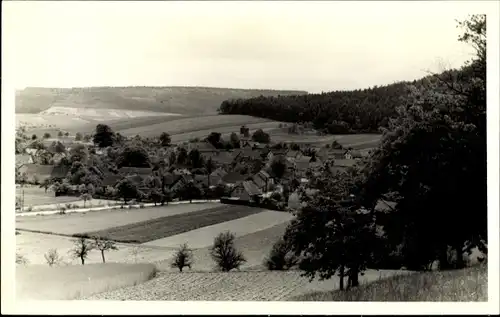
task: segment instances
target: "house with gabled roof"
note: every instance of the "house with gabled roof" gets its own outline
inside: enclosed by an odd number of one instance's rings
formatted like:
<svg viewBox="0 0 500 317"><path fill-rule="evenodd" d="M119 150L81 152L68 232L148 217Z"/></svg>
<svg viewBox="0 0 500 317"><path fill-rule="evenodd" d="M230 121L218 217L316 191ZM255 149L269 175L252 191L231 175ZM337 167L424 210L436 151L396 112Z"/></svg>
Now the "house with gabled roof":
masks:
<svg viewBox="0 0 500 317"><path fill-rule="evenodd" d="M256 196L260 196L263 194L262 193L256 185L251 181L243 181L236 184L230 194L231 198L236 198L241 201L253 201L254 197Z"/></svg>
<svg viewBox="0 0 500 317"><path fill-rule="evenodd" d="M288 151L287 149L270 149L269 154L268 152L267 159L270 161L272 161L274 157L281 156L286 157L286 155Z"/></svg>
<svg viewBox="0 0 500 317"><path fill-rule="evenodd" d="M266 171L262 170L257 173L251 177L251 179L256 186L263 192L267 192L270 186L274 184L274 180Z"/></svg>
<svg viewBox="0 0 500 317"><path fill-rule="evenodd" d="M222 178L223 177L227 174L227 172L224 168L220 167L219 167L210 174L212 176L218 176Z"/></svg>
<svg viewBox="0 0 500 317"><path fill-rule="evenodd" d="M212 144L206 141L202 141L198 142L188 143L187 148L187 150L188 152L194 149L196 149L201 153L214 153L219 152L219 150L215 148Z"/></svg>
<svg viewBox="0 0 500 317"><path fill-rule="evenodd" d="M207 176L209 175L194 175L194 180L196 184L203 186L212 188L220 184L222 180L223 179L219 176L213 175ZM210 179L210 184L209 182Z"/></svg>
<svg viewBox="0 0 500 317"><path fill-rule="evenodd" d="M230 172L228 173L222 177L221 182L229 186L234 186L239 182L241 182L245 180L250 176L248 175L243 175L237 172Z"/></svg>

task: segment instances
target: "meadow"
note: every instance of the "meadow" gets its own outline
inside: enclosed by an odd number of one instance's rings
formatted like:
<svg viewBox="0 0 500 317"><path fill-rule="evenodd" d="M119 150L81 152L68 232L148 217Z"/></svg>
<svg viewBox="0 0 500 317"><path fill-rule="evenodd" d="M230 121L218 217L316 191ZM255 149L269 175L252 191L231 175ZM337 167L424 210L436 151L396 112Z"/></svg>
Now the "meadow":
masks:
<svg viewBox="0 0 500 317"><path fill-rule="evenodd" d="M195 204L182 204L166 206L162 206L140 209L121 209L98 211L93 211L85 213L70 213L63 215L53 215L20 217L16 217L16 228L36 231L48 233L71 235L78 233L95 231L133 224L144 221L151 221L158 218L175 215L188 213L210 208L218 205L215 203L197 203Z"/></svg>
<svg viewBox="0 0 500 317"><path fill-rule="evenodd" d="M51 267L44 265L17 266L16 271L16 298L22 300L71 300L78 299L98 293L115 290L123 287L136 285L144 282L154 277L156 273L156 269L154 265L150 264L124 264L113 263L105 265L97 264L93 264L82 266L65 266Z"/></svg>
<svg viewBox="0 0 500 317"><path fill-rule="evenodd" d="M460 270L444 271L438 271L418 273L402 276L396 276L374 282L368 285L343 292L339 291L315 292L294 297L289 300L295 301L384 301L437 301L441 302L452 301L487 301L488 297L487 293L488 289L487 265L480 265Z"/></svg>
<svg viewBox="0 0 500 317"><path fill-rule="evenodd" d="M55 197L54 193L49 191L46 194L44 189L37 186L32 186L28 187L16 188L16 197L22 197L24 190L24 210L31 206L33 207L40 205L58 204L73 203L79 200L78 197L73 197L63 196Z"/></svg>

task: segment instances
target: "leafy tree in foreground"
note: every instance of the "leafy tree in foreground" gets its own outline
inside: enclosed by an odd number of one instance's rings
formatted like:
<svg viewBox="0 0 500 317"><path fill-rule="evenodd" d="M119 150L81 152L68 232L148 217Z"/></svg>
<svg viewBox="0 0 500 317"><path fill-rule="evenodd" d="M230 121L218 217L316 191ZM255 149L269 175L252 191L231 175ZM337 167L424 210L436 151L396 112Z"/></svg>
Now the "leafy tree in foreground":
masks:
<svg viewBox="0 0 500 317"><path fill-rule="evenodd" d="M376 247L376 241L373 229L374 229L373 216L362 209L351 196L356 181L354 177L346 173L318 179L315 186L319 191L307 200L307 206L298 211L297 216L288 227L285 233L284 239L296 255L301 257L299 268L304 271L304 275L314 279L318 274L320 279L328 279L338 273L340 280L340 287L344 290L344 277L348 276L352 286L358 286L358 274L362 272L371 260L373 251Z"/></svg>
<svg viewBox="0 0 500 317"><path fill-rule="evenodd" d="M399 108L397 118L389 122L389 128L385 131L382 143L374 153L365 170L366 175L360 196L365 206L374 207L378 199L391 192L396 192L400 198L385 222L384 229L393 248L400 244L405 264L409 269L422 270L428 268L435 260L439 260L440 267L444 269L452 267L459 268L465 265L462 255L467 248L476 247L486 250L487 239L486 140L486 60L485 56L486 38L486 16L477 15L460 24L466 30L460 41L472 42L477 51L477 57L458 72L449 71L435 77L439 80L426 90L411 87L409 102ZM448 262L448 250L450 246L458 256L453 266Z"/></svg>
<svg viewBox="0 0 500 317"><path fill-rule="evenodd" d="M51 137L51 134L47 132L45 134L44 132L43 138L46 139L47 139Z"/></svg>
<svg viewBox="0 0 500 317"><path fill-rule="evenodd" d="M191 269L193 262L193 258L192 251L189 249L187 244L186 243L182 245L181 245L175 254L171 264L171 267L176 268L178 268L180 272L182 272L184 267L187 267Z"/></svg>
<svg viewBox="0 0 500 317"><path fill-rule="evenodd" d="M212 258L220 269L225 272L229 272L233 269L238 269L246 260L241 252L237 250L234 244L235 237L233 233L228 231L219 234L214 240L213 246L211 248L210 253Z"/></svg>
<svg viewBox="0 0 500 317"><path fill-rule="evenodd" d="M89 193L83 193L80 197L81 201L82 199L84 203L84 209L86 206L86 202L92 200L92 195Z"/></svg>
<svg viewBox="0 0 500 317"><path fill-rule="evenodd" d="M94 237L93 240L93 247L101 252L101 255L103 263L106 263L105 258L105 254L104 256L105 251L115 250L119 250L118 249L115 242L113 241L107 240L100 237Z"/></svg>

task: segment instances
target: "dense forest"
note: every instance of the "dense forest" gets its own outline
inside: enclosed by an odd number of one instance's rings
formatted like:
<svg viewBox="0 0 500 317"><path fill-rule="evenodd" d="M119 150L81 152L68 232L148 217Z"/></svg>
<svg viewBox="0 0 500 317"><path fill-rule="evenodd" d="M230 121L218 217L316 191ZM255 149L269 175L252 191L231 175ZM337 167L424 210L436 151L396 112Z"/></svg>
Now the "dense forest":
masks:
<svg viewBox="0 0 500 317"><path fill-rule="evenodd" d="M412 82L399 82L389 85L349 91L334 91L326 93L301 95L260 96L248 99L234 99L223 101L219 109L219 114L236 114L249 115L287 122L312 122L315 128L328 133L336 134L359 133L379 133L381 127L388 127L389 118L396 116L396 108L405 102L411 93L411 86L420 89L447 90L446 83L442 82L442 78L451 77L459 81L466 81L465 75L466 73L464 69L447 71L437 75L432 74Z"/></svg>

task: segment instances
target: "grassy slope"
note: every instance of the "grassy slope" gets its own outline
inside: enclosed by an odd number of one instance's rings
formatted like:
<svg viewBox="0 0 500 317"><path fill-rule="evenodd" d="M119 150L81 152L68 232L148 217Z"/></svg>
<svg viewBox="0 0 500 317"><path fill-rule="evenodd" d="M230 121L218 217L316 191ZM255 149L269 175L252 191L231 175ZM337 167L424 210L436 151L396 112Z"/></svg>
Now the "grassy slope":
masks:
<svg viewBox="0 0 500 317"><path fill-rule="evenodd" d="M136 285L146 281L154 277L156 273L156 269L154 265L150 264L125 264L111 263L109 264L90 264L83 266L72 266L50 267L46 265L40 265L18 266L16 269L16 295L17 299L28 300L66 300L77 299L99 293L114 290L123 287Z"/></svg>
<svg viewBox="0 0 500 317"><path fill-rule="evenodd" d="M488 301L487 291L488 287L487 276L487 265L482 265L462 270L456 270L452 271L416 273L405 276L396 276L382 280L344 292L339 291L319 292L302 295L291 298L292 301Z"/></svg>
<svg viewBox="0 0 500 317"><path fill-rule="evenodd" d="M28 88L18 91L16 95L16 113L37 113L53 106L57 106L93 108L103 108L165 112L185 114L204 114L215 113L222 102L228 99L257 97L261 95L268 96L276 95L305 94L301 91L282 91L197 87L93 87L89 88L56 89L52 88Z"/></svg>
<svg viewBox="0 0 500 317"><path fill-rule="evenodd" d="M138 243L142 243L159 239L179 234L207 226L251 215L262 211L261 209L244 206L233 206L227 205L183 214L179 214L126 225L88 233L90 235L96 235L108 238L115 241Z"/></svg>

